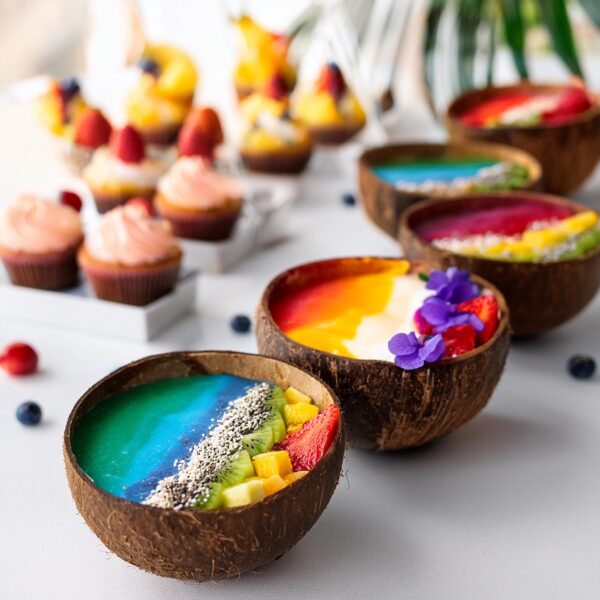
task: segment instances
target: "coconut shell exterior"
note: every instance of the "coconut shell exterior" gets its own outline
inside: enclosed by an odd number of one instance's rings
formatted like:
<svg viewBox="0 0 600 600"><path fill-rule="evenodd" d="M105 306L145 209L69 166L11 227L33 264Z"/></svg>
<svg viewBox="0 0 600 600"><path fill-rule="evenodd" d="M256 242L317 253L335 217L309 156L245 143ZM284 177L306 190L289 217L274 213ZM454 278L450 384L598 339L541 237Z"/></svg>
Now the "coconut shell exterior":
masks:
<svg viewBox="0 0 600 600"><path fill-rule="evenodd" d="M424 445L452 432L475 416L488 402L502 374L510 343L507 308L502 296L494 286L478 278L474 281L496 294L502 315L497 331L488 342L467 354L410 371L399 368L393 362L353 359L330 354L300 344L287 337L274 321L270 307L283 296L312 283L342 276L359 275L395 259L360 257L310 263L293 268L277 276L266 288L257 312L256 331L259 352L289 362L319 377L333 389L341 404L349 440L353 446L381 451L396 450ZM428 273L429 266L415 261L411 268Z"/></svg>
<svg viewBox="0 0 600 600"><path fill-rule="evenodd" d="M439 158L444 156L457 158L464 157L485 156L493 159L504 160L527 168L530 176L523 189L539 189L541 185L542 170L538 161L528 154L520 150L501 145L470 142L472 143L440 144L416 144L388 145L369 149L362 154L359 160L359 188L363 207L369 219L386 233L396 239L401 214L409 206L424 199L439 197L451 197L459 193L446 192L442 194L433 192L429 193L408 192L399 190L375 174L373 167L391 160L403 157L416 157L426 159Z"/></svg>
<svg viewBox="0 0 600 600"><path fill-rule="evenodd" d="M229 352L173 352L144 358L117 370L90 388L75 405L66 426L63 450L68 482L76 506L90 528L108 548L123 559L145 570L162 576L203 581L233 577L269 564L293 547L315 523L329 502L340 476L344 451L344 435L341 420L334 440L326 454L307 475L275 494L256 504L239 508L208 510L183 509L179 511L148 506L116 497L97 487L79 467L71 445L74 430L85 415L110 395L143 384L166 379L212 373L226 373L254 379L263 379L284 387L291 385L309 394L322 409L337 400L329 388L312 376L288 364L261 356Z"/></svg>
<svg viewBox="0 0 600 600"><path fill-rule="evenodd" d="M400 243L407 258L424 260L439 268L454 266L476 273L496 285L504 295L510 311L511 327L514 336L528 336L542 334L572 319L592 301L600 286L600 246L578 259L546 263L511 262L464 256L438 248L421 239L413 229L419 222L446 212L453 207L478 208L491 199L512 198L516 201L527 199L541 200L570 207L576 212L587 211L587 207L564 198L542 194L506 193L458 198L448 201L431 200L420 203L409 209L402 216L399 234Z"/></svg>
<svg viewBox="0 0 600 600"><path fill-rule="evenodd" d="M529 153L539 161L543 170L543 190L553 194L567 195L577 190L593 172L600 158L600 98L588 92L593 102L592 108L566 123L559 125L543 125L527 127L512 127L482 128L466 126L460 120L460 116L483 101L498 96L499 94L528 92L555 93L564 90L566 86L523 83L510 86L490 87L466 93L452 102L447 111L446 118L446 126L452 142L486 141L518 147Z"/></svg>

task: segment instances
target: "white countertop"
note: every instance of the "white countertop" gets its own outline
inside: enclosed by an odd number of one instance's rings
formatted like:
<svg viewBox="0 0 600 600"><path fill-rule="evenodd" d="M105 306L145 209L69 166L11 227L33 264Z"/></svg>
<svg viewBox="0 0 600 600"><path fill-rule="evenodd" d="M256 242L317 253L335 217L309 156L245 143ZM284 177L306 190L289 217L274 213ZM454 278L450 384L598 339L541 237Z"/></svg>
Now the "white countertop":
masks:
<svg viewBox="0 0 600 600"><path fill-rule="evenodd" d="M513 345L501 384L484 412L450 437L423 449L387 455L348 450L345 465L346 474L326 511L308 535L288 554L260 572L217 584L184 583L149 575L111 555L85 525L76 512L67 487L61 456L62 432L71 407L85 389L114 368L143 355L177 349L209 349L256 350L253 336L232 334L227 323L234 313L253 313L263 287L274 275L293 264L334 255L397 254L397 246L367 222L359 207L349 208L341 204L340 193L355 188L354 177L305 175L293 214L296 237L251 258L226 275L202 277L197 312L154 341L146 344L90 336L0 317L0 346L17 339L30 342L40 351L41 369L37 375L17 380L0 374L0 599L5 600L154 600L212 599L395 598L438 600L597 599L600 595L600 485L596 460L600 453L600 377L590 382L572 381L565 369L566 358L579 351L594 354L600 363L600 296L578 320L542 338ZM11 119L4 118L0 126L0 164L7 165L0 179L0 205L20 189L56 189L64 179L45 141L25 144L34 134L25 120ZM23 428L13 415L18 404L30 398L43 406L44 420L38 428ZM600 210L600 175L579 196ZM406 114L405 138L414 137L416 120Z"/></svg>

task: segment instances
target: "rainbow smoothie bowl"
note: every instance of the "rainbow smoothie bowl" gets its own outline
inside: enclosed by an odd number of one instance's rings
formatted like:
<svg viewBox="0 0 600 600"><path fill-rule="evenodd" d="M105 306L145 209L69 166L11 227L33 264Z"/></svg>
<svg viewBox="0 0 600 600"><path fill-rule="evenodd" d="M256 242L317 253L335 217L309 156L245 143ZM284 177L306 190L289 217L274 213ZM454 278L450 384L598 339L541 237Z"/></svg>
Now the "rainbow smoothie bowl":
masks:
<svg viewBox="0 0 600 600"><path fill-rule="evenodd" d="M399 234L401 245L407 258L427 260L439 268L454 266L479 274L495 284L503 293L509 306L512 332L518 336L543 333L571 319L591 301L600 286L600 229L597 213L584 206L560 197L526 192L513 192L460 197L449 201L431 200L414 205L403 214Z"/></svg>
<svg viewBox="0 0 600 600"><path fill-rule="evenodd" d="M541 167L535 159L526 153L517 149L499 145L470 143L453 145L437 144L413 144L381 146L365 151L359 159L359 185L363 206L370 220L387 233L396 239L400 216L407 207L416 202L428 198L446 198L485 191L520 189L537 189L541 178Z"/></svg>
<svg viewBox="0 0 600 600"><path fill-rule="evenodd" d="M567 194L576 190L592 173L600 158L600 101L597 96L589 91L575 86L522 83L517 85L493 87L471 91L453 101L446 112L446 125L452 142L484 141L511 145L525 150L539 161L543 169L544 189L550 193Z"/></svg>
<svg viewBox="0 0 600 600"><path fill-rule="evenodd" d="M383 451L422 445L450 433L475 416L487 403L501 375L509 347L508 314L502 295L489 283L460 270L431 271L425 263L387 258L361 257L336 259L300 265L279 275L266 287L257 315L258 347L262 353L284 360L314 374L330 385L340 400L350 441L356 446Z"/></svg>
<svg viewBox="0 0 600 600"><path fill-rule="evenodd" d="M344 438L339 408L331 391L314 377L290 365L262 356L224 352L178 352L144 358L112 373L86 392L70 414L64 437L64 453L68 482L78 510L101 541L121 558L145 570L164 576L201 581L231 577L270 563L294 546L316 521L330 500L339 478L344 450Z"/></svg>

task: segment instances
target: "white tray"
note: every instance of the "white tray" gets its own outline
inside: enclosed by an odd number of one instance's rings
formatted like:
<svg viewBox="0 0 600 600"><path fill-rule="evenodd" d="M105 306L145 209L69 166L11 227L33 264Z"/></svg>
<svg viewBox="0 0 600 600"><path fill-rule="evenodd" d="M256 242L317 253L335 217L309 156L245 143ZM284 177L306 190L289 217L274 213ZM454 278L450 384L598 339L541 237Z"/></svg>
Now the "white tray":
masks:
<svg viewBox="0 0 600 600"><path fill-rule="evenodd" d="M87 283L83 282L79 286L63 291L47 291L12 285L4 269L0 264L0 313L13 317L36 321L86 332L139 341L147 341L159 334L162 330L193 310L195 304L198 272L183 269L178 284L173 292L143 307L134 306L96 299Z"/></svg>

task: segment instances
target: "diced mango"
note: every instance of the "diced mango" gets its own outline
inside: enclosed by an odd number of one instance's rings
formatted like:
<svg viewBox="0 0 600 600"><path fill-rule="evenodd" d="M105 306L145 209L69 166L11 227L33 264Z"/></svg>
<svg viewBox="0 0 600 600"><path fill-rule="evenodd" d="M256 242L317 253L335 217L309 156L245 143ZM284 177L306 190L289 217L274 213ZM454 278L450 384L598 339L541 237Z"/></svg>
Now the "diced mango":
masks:
<svg viewBox="0 0 600 600"><path fill-rule="evenodd" d="M266 496L269 496L279 491L288 485L288 483L280 474L276 474L264 479L263 480L263 486Z"/></svg>
<svg viewBox="0 0 600 600"><path fill-rule="evenodd" d="M265 495L264 489L262 481L256 480L250 480L223 490L223 503L225 507L237 507L255 503L264 499Z"/></svg>
<svg viewBox="0 0 600 600"><path fill-rule="evenodd" d="M284 417L287 426L301 424L315 417L319 414L319 408L315 405L303 403L305 404L289 404L284 407Z"/></svg>
<svg viewBox="0 0 600 600"><path fill-rule="evenodd" d="M292 465L287 451L273 451L261 454L254 456L253 458L253 463L256 473L259 477L266 478L276 474L284 477L292 472Z"/></svg>
<svg viewBox="0 0 600 600"><path fill-rule="evenodd" d="M288 387L284 392L286 399L289 404L312 404L312 398L293 387Z"/></svg>
<svg viewBox="0 0 600 600"><path fill-rule="evenodd" d="M302 428L303 424L299 424L295 425L292 425L288 427L287 428L287 433L289 434L293 433L298 430Z"/></svg>
<svg viewBox="0 0 600 600"><path fill-rule="evenodd" d="M305 476L308 472L309 471L297 471L289 474L285 477L285 481L289 484L290 484L300 479Z"/></svg>

